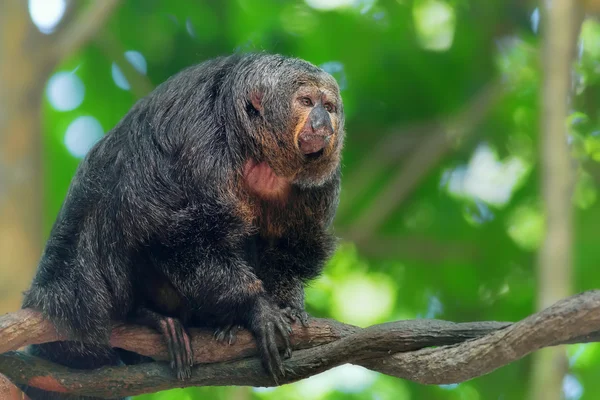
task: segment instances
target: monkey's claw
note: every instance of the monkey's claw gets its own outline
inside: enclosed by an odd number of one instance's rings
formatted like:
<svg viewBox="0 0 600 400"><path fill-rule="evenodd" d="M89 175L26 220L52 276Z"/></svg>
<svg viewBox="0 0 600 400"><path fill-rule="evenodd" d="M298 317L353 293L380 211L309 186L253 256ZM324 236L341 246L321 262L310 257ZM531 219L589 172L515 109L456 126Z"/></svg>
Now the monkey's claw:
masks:
<svg viewBox="0 0 600 400"><path fill-rule="evenodd" d="M265 301L260 301L253 322L253 332L256 338L258 347L264 367L273 378L276 384L279 385L279 379L285 377L285 371L281 357L277 345L277 334L282 338L284 346L284 357L289 358L292 352L289 337L292 330L289 322L283 310L269 304Z"/></svg>
<svg viewBox="0 0 600 400"><path fill-rule="evenodd" d="M308 314L305 310L291 307L287 307L282 310L285 315L292 323L298 321L300 322L303 327L308 327L308 321L309 317Z"/></svg>
<svg viewBox="0 0 600 400"><path fill-rule="evenodd" d="M191 368L193 364L193 353L190 338L179 320L165 316L159 323L160 330L167 344L170 360L171 368L175 370L178 379L183 380L187 379L191 377Z"/></svg>
<svg viewBox="0 0 600 400"><path fill-rule="evenodd" d="M237 339L237 333L244 328L240 325L232 324L227 325L216 329L214 335L215 339L221 343L225 344L226 343L230 345L234 345Z"/></svg>

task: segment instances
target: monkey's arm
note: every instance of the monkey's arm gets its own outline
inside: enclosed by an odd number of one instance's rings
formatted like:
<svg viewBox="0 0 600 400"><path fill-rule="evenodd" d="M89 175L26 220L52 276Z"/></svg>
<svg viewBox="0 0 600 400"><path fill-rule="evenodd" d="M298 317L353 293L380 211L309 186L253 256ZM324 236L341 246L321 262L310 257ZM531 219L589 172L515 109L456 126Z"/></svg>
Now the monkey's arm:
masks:
<svg viewBox="0 0 600 400"><path fill-rule="evenodd" d="M276 343L276 336L280 335L285 343L285 355L291 354L289 339L291 328L284 313L270 298L264 288L263 282L255 275L233 246L227 245L227 240L207 240L208 235L198 235L196 241L163 255L160 260L156 260L157 265L175 288L190 304L193 313L197 312L200 316L213 313L218 325L240 324L248 328L255 336L264 366L276 379L284 374L283 364Z"/></svg>
<svg viewBox="0 0 600 400"><path fill-rule="evenodd" d="M262 258L259 275L263 279L267 291L284 311L292 320L299 319L301 323L306 324L308 316L304 308L304 287L306 282L318 276L321 272L325 263L335 249L335 238L324 229L316 228L315 229L280 240L275 247L268 248Z"/></svg>
<svg viewBox="0 0 600 400"><path fill-rule="evenodd" d="M304 326L308 326L308 314L305 310L304 282L297 280L291 280L274 287L271 294L275 300L283 310L287 317L292 321L299 321Z"/></svg>

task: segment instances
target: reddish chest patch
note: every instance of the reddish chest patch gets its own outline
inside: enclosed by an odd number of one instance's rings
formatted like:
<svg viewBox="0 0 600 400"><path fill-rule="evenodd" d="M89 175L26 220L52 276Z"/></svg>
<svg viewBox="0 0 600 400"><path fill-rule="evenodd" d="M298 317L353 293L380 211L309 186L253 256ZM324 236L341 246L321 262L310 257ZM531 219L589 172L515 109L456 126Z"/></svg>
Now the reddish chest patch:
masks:
<svg viewBox="0 0 600 400"><path fill-rule="evenodd" d="M287 179L277 176L270 166L265 162L258 163L253 160L248 160L244 166L244 182L251 193L265 200L279 200L285 202L288 196L290 187L290 183Z"/></svg>

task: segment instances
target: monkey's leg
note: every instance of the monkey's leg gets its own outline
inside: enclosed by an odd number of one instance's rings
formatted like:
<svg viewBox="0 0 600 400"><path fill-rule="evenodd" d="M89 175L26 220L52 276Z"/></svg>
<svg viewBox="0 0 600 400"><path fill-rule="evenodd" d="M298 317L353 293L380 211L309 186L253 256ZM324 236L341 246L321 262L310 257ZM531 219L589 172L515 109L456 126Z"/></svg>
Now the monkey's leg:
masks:
<svg viewBox="0 0 600 400"><path fill-rule="evenodd" d="M154 328L161 333L166 342L169 354L171 368L176 371L178 379L183 380L191 377L191 368L193 365L193 352L190 339L181 322L177 319L159 314L146 308L140 308L135 311L132 322L137 323Z"/></svg>
<svg viewBox="0 0 600 400"><path fill-rule="evenodd" d="M216 314L219 321L223 321L225 325L230 323L243 325L251 331L255 337L264 367L276 380L285 374L281 357L277 347L276 336L280 335L284 342L286 355L292 351L289 341L291 329L288 319L280 308L264 289L262 281L256 277L249 265L230 248L221 248L202 246L180 250L170 254L157 264L164 274L183 297L189 300L193 306Z"/></svg>
<svg viewBox="0 0 600 400"><path fill-rule="evenodd" d="M300 232L291 236L278 241L275 246L267 248L261 258L261 263L258 270L259 276L264 280L266 289L284 310L288 317L293 320L299 320L305 327L308 322L308 315L305 310L304 301L304 283L319 276L325 263L335 247L335 239L322 230L313 230L308 233Z"/></svg>

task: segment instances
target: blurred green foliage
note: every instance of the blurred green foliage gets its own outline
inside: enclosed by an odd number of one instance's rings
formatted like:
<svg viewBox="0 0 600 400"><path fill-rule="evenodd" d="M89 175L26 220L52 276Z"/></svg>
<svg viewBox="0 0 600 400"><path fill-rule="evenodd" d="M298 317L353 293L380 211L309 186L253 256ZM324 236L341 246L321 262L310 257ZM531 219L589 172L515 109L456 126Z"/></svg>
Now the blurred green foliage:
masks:
<svg viewBox="0 0 600 400"><path fill-rule="evenodd" d="M94 117L104 133L112 128L137 99L115 73L114 54L126 53L143 78L156 85L185 66L235 51L269 51L300 57L330 70L340 83L347 113L347 142L344 160L344 189L336 228L341 235L355 228L358 217L373 212L371 205L402 168L406 159L438 129L415 129L435 121L444 121L468 107L469 102L489 85L501 85L501 94L479 124L459 123L452 129L470 132L450 142L448 151L385 220L373 239L385 237L387 245L369 249L370 244L343 243L323 275L306 291L309 313L363 326L403 318L438 318L456 321L520 319L535 311L535 253L543 236L544 220L538 193L538 136L540 68L539 14L528 2L493 0L357 0L353 1L219 0L172 1L162 0L126 0L105 29L114 40L94 42L63 63L56 72L65 72L83 83L65 88L83 95L81 103L60 112L47 90L44 108L45 145L46 229L52 224L80 158L75 156L93 141L93 119L80 120L79 130L70 125L80 117ZM526 358L486 376L462 384L439 387L418 385L347 365L295 384L273 389L229 388L190 388L137 397L144 400L189 399L521 399L525 397L530 364ZM576 68L573 113L566 124L578 171L574 199L576 210L575 266L577 292L599 286L597 224L600 214L597 196L600 173L600 67L600 24L591 20L584 23ZM564 386L567 399L597 399L600 392L600 347L596 344L569 346L570 370ZM367 168L382 165L368 180L361 179ZM326 3L347 5L325 10Z"/></svg>

